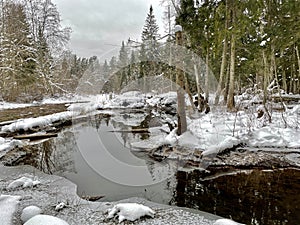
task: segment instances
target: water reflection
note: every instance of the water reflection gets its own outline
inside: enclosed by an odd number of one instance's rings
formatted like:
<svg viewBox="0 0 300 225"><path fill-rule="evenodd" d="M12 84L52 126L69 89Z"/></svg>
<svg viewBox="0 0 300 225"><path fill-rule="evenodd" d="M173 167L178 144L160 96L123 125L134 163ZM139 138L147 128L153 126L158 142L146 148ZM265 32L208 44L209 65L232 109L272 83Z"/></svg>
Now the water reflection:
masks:
<svg viewBox="0 0 300 225"><path fill-rule="evenodd" d="M145 138L144 133L134 134L127 132L112 132L132 129L132 127L118 121L114 121L110 116L97 115L92 117L78 120L72 128L64 131L56 138L31 147L31 151L37 154L31 155L30 160L23 162L35 166L47 173L52 173L64 176L78 185L78 191L79 195L98 196L105 196L103 200L119 200L130 197L142 197L154 201L169 204L176 185L176 181L174 175L177 170L176 163L171 161L159 162L154 161L149 158L143 153L143 157L137 157L138 154L131 152L129 140L140 140Z"/></svg>
<svg viewBox="0 0 300 225"><path fill-rule="evenodd" d="M197 209L215 214L248 224L259 225L295 225L300 223L300 197L299 193L300 187L300 171L291 169L270 171L251 170L232 174L226 174L222 173L212 178L197 170L191 171L177 171L177 162L171 161L156 162L147 157L145 153L133 153L130 149L130 141L148 138L143 134L135 134L128 132L110 132L137 128L147 128L149 117L142 115L138 115L134 118L127 118L127 124L122 123L122 118L116 120L106 115L99 115L89 118L79 119L73 127L60 133L58 137L42 143L29 147L27 157L23 158L23 163L33 165L47 173L52 173L64 176L78 185L78 195L100 196L104 195L104 201L113 201L131 197L142 197L159 203L170 204ZM146 186L150 182L156 184Z"/></svg>
<svg viewBox="0 0 300 225"><path fill-rule="evenodd" d="M257 170L249 171L223 176L218 176L214 179L203 179L203 173L196 171L189 172L179 171L177 174L177 183L175 195L173 200L175 205L198 209L236 220L247 224L268 225L295 225L300 223L300 196L299 192L300 188L300 171L296 170L286 169L287 170L263 171Z"/></svg>

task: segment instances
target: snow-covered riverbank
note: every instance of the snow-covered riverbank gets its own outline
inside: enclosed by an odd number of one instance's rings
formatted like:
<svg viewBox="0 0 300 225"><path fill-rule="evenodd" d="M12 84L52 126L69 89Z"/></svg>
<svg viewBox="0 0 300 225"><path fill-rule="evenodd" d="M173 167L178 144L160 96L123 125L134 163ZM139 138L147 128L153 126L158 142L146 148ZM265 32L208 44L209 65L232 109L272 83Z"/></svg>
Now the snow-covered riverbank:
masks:
<svg viewBox="0 0 300 225"><path fill-rule="evenodd" d="M120 202L127 203L139 203L152 208L155 212L154 218L148 217L143 218L134 222L134 224L163 224L179 224L212 225L220 217L199 211L157 204L140 198L134 198L123 200L119 202L89 202L78 197L76 193L76 185L61 177L45 174L30 166L8 167L0 166L0 188L1 192L0 199L0 218L2 225L21 225L21 214L23 209L28 206L36 206L40 208L45 215L51 215L63 219L71 225L102 224L117 224L117 221L107 219L107 211ZM29 185L25 187L7 188L13 181L21 177L30 177L41 182L35 186ZM62 202L66 205L60 210L56 210L56 206ZM7 203L7 198L10 203Z"/></svg>
<svg viewBox="0 0 300 225"><path fill-rule="evenodd" d="M292 160L296 165L300 165L300 155L296 152L300 152L300 108L299 104L295 104L286 108L286 112L271 111L272 123L269 124L266 112L262 117L259 117L257 109L261 109L261 106L251 105L247 99L243 101L244 95L239 98L240 111L233 113L228 113L222 106L212 107L210 114L194 113L188 110L188 132L181 136L176 136L175 130L170 130L170 125L175 127L177 122L176 117L171 115L176 111L176 93L172 92L163 94L145 94L138 92L128 92L121 95L104 95L68 98L56 99L46 99L40 104L60 104L68 101L68 111L34 118L20 119L9 124L0 126L0 134L5 133L32 130L42 131L46 127L52 127L54 122L61 121L72 120L76 117L95 113L107 113L114 114L113 110L128 110L132 109L151 110L151 116L150 120L156 121L156 125L151 125L148 130L150 135L148 139L140 140L129 140L131 148L140 149L153 149L166 144L172 147L178 147L192 150L189 154L194 154L195 149L201 157L213 157L221 153L225 150L241 145L248 149L263 151L268 148L268 152L272 151L293 152ZM133 111L129 111L127 118L114 115L116 121L123 123L128 126L137 126L145 119L145 115L138 115ZM26 141L17 141L11 138L0 138L0 154L2 155L16 146L27 144ZM23 105L13 105L4 106L5 110L8 106L16 108L25 106ZM246 108L241 106L246 104ZM78 102L72 104L69 102ZM170 158L174 157L174 153Z"/></svg>
<svg viewBox="0 0 300 225"><path fill-rule="evenodd" d="M189 114L188 123L189 133L180 137L174 137L175 132L171 133L167 139L170 144L184 145L191 141L191 136L193 136L193 146L205 150L205 154L216 153L239 143L243 143L252 147L300 148L300 134L298 131L300 128L300 105L296 105L284 112L272 112L272 123L268 123L265 117L257 118L257 107L253 106L247 110L241 109L236 113L228 113L221 107L214 107L209 114ZM68 112L63 112L35 118L21 119L1 127L1 132L13 132L17 130L26 130L34 127L49 126L55 121L62 120L66 120L72 117L92 112L98 109L127 109L146 108L151 107L156 109L169 107L169 110L176 109L176 93L172 92L158 95L144 94L137 92L130 92L120 95L113 96L105 95L82 97L77 96L72 99L46 99L41 103L54 104L60 104L64 102L82 102L71 104L68 108ZM21 104L19 105L7 103L1 103L0 111L11 107L17 108L28 106ZM173 121L167 121L176 125L176 120L174 117ZM5 141L0 141L0 146Z"/></svg>

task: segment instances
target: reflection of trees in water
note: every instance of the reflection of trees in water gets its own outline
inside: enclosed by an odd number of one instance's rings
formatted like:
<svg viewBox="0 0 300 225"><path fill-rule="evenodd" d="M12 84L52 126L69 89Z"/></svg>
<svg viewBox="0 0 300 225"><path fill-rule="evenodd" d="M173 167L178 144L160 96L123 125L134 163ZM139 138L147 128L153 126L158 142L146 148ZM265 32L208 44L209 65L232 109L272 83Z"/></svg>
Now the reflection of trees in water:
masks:
<svg viewBox="0 0 300 225"><path fill-rule="evenodd" d="M259 170L255 170L249 174L241 173L234 175L220 176L214 179L208 180L203 180L203 177L199 171L188 172L178 171L177 176L177 181L176 194L174 197L175 205L194 208L226 217L231 217L235 220L248 224L270 225L279 224L297 224L300 220L299 209L300 211L300 197L299 193L300 187L300 171L288 169L286 170L277 170L273 172L264 172Z"/></svg>
<svg viewBox="0 0 300 225"><path fill-rule="evenodd" d="M52 158L51 156L53 152L54 150L55 152L56 147L53 143L53 141L46 141L41 144L41 150L40 152L41 158L39 162L39 169L46 173L52 174L52 172L55 168L56 167L54 161L53 163ZM54 158L53 160L55 160Z"/></svg>
<svg viewBox="0 0 300 225"><path fill-rule="evenodd" d="M89 117L85 118L85 120L86 124L83 126L90 126L96 128L96 129L98 132L102 124L105 123L107 127L108 126L111 118L111 115L105 114L96 114L98 115L93 115Z"/></svg>
<svg viewBox="0 0 300 225"><path fill-rule="evenodd" d="M150 174L151 174L153 181L154 184L159 183L159 190L155 190L149 191L152 189L146 187L145 190L145 194L144 198L148 199L148 200L157 202L165 204L171 204L174 193L176 191L176 187L177 181L175 175L174 177L176 166L176 162L174 161L166 162L163 164L153 161L149 160L146 160L146 164Z"/></svg>
<svg viewBox="0 0 300 225"><path fill-rule="evenodd" d="M26 151L28 152L27 157L22 160L22 164L28 164L33 166L46 173L51 174L69 171L70 172L75 172L74 159L74 153L77 149L76 145L76 141L73 133L69 131L62 132L57 138L50 139L34 145L26 146Z"/></svg>

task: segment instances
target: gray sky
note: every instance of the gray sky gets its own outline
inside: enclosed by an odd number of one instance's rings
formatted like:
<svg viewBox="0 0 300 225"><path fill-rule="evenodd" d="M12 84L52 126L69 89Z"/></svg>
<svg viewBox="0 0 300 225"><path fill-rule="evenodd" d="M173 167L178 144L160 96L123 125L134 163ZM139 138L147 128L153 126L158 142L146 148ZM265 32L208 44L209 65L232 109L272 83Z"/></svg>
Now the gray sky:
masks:
<svg viewBox="0 0 300 225"><path fill-rule="evenodd" d="M122 41L127 41L129 37L133 40L140 40L141 34L150 5L153 5L155 16L160 27L160 33L163 33L162 15L163 9L160 5L160 0L77 0L51 0L56 4L61 15L63 26L70 26L72 29L71 41L69 46L72 51L81 57L88 57L96 55L102 60L106 58L109 59L111 54L108 52L118 51Z"/></svg>

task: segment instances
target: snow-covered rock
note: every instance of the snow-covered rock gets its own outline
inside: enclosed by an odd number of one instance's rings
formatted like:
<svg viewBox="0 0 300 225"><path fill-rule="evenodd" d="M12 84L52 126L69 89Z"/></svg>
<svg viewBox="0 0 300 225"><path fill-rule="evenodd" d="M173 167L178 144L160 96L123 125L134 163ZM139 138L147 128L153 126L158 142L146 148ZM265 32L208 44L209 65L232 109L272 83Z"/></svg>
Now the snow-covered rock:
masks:
<svg viewBox="0 0 300 225"><path fill-rule="evenodd" d="M1 140L0 138L0 157L4 155L7 152L16 147L20 147L24 145L27 142L23 142L20 140L11 140L2 138Z"/></svg>
<svg viewBox="0 0 300 225"><path fill-rule="evenodd" d="M31 179L31 178L26 177L22 177L13 181L7 186L7 190L13 190L20 187L26 188L28 187L32 187L37 185L40 184L40 181Z"/></svg>
<svg viewBox="0 0 300 225"><path fill-rule="evenodd" d="M53 216L45 215L36 215L26 222L24 225L70 225L67 222L59 218Z"/></svg>
<svg viewBox="0 0 300 225"><path fill-rule="evenodd" d="M219 219L213 224L216 225L246 225L244 224L238 223L232 220L228 219Z"/></svg>
<svg viewBox="0 0 300 225"><path fill-rule="evenodd" d="M153 218L155 213L152 209L148 207L141 204L133 203L120 203L116 205L110 210L107 218L109 219L114 218L115 215L118 215L119 220L119 224L120 223L125 220L134 221L144 216L149 216Z"/></svg>
<svg viewBox="0 0 300 225"><path fill-rule="evenodd" d="M60 202L62 203L57 204L55 208L56 211L59 211L66 207L66 204L64 202Z"/></svg>
<svg viewBox="0 0 300 225"><path fill-rule="evenodd" d="M21 197L19 196L1 195L0 196L0 223L4 225L10 225L14 224L12 222L13 215L17 209L17 206Z"/></svg>
<svg viewBox="0 0 300 225"><path fill-rule="evenodd" d="M24 224L26 222L33 217L42 213L43 212L42 209L36 206L29 206L25 208L24 208L21 215L21 219Z"/></svg>

